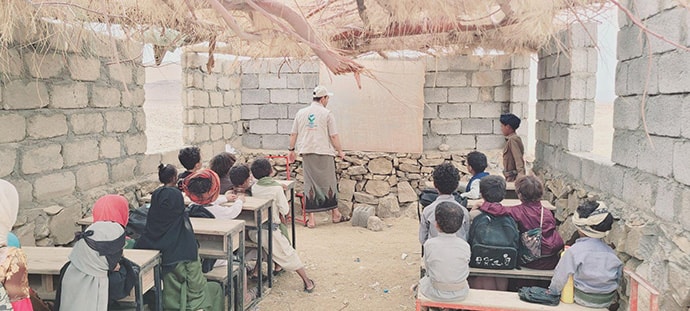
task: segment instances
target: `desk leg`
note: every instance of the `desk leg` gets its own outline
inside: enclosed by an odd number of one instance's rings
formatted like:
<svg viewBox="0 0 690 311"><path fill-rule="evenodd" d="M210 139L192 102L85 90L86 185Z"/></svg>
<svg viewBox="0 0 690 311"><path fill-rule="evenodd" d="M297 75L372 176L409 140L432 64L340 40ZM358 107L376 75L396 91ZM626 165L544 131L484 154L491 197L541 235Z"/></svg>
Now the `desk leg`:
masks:
<svg viewBox="0 0 690 311"><path fill-rule="evenodd" d="M272 240L274 232L273 227L272 208L273 210L272 203L268 208L268 214L269 212L268 219L269 226L268 235L268 261L267 265L268 271L268 278L269 288L272 288L273 282L273 240Z"/></svg>
<svg viewBox="0 0 690 311"><path fill-rule="evenodd" d="M295 219L295 214L294 210L295 206L295 198L294 187L293 187L290 192L291 208L291 216L292 236L292 245L296 250L296 238Z"/></svg>
<svg viewBox="0 0 690 311"><path fill-rule="evenodd" d="M233 305L234 301L233 296L235 293L232 286L232 282L234 274L233 273L233 262L232 249L233 251L232 233L226 237L228 242L227 245L227 280L225 286L224 284L225 289L225 293L224 293L227 298L226 303L227 301L227 310L230 311Z"/></svg>
<svg viewBox="0 0 690 311"><path fill-rule="evenodd" d="M163 310L162 301L162 290L161 269L161 264L163 264L159 261L157 265L154 268L154 279L155 285L154 290L156 302L156 311L161 311Z"/></svg>
<svg viewBox="0 0 690 311"><path fill-rule="evenodd" d="M136 310L138 311L142 311L144 310L143 305L143 292L142 294L143 286L143 281L141 271L140 271L137 276L138 281L135 285L136 306Z"/></svg>
<svg viewBox="0 0 690 311"><path fill-rule="evenodd" d="M262 214L261 209L258 209L255 214L257 218L256 217L255 222L258 227L257 237L258 241L257 262L256 260L255 271L258 267L258 285L257 283L258 290L257 297L263 297L262 290L263 275L262 270L262 254L263 250L262 239L262 230L261 226L262 222Z"/></svg>
<svg viewBox="0 0 690 311"><path fill-rule="evenodd" d="M241 237L239 243L240 243L238 251L239 263L240 266L238 278L238 283L237 290L238 296L237 300L238 300L235 310L244 311L244 295L245 275L246 271L245 266L245 244L244 246L245 241L243 237L245 236L245 232L243 229L240 233Z"/></svg>

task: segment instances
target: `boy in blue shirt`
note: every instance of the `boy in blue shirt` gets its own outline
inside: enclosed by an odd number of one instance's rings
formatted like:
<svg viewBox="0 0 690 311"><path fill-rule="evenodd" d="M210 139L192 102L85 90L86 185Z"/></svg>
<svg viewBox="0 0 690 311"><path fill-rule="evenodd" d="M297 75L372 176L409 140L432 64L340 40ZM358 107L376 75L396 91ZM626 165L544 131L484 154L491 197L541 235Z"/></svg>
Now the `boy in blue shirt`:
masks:
<svg viewBox="0 0 690 311"><path fill-rule="evenodd" d="M485 170L488 165L487 161L487 157L482 152L474 151L467 154L467 168L469 172L473 175L467 185L464 192L460 194L460 196L469 199L480 199L480 179L489 175Z"/></svg>

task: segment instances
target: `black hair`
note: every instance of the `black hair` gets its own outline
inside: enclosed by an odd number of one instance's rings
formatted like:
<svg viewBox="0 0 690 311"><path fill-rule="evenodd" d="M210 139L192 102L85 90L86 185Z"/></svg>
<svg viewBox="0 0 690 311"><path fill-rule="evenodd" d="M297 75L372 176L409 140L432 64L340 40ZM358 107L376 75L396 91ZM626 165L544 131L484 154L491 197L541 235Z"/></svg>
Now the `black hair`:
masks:
<svg viewBox="0 0 690 311"><path fill-rule="evenodd" d="M312 100L317 102L321 102L319 101L324 97L326 96L321 96L323 97L313 97Z"/></svg>
<svg viewBox="0 0 690 311"><path fill-rule="evenodd" d="M270 163L268 159L264 158L256 158L251 165L251 170L252 174L257 180L270 175L271 173L272 168Z"/></svg>
<svg viewBox="0 0 690 311"><path fill-rule="evenodd" d="M250 171L247 165L243 164L241 165L235 166L231 168L228 175L229 175L230 180L234 186L239 186L243 184L249 177L250 175Z"/></svg>
<svg viewBox="0 0 690 311"><path fill-rule="evenodd" d="M452 202L441 202L436 206L435 211L435 219L438 226L441 231L445 233L453 233L457 232L460 228L462 224L464 216L463 212L460 210L462 207Z"/></svg>
<svg viewBox="0 0 690 311"><path fill-rule="evenodd" d="M487 159L486 155L480 152L476 151L473 151L467 154L467 164L473 169L475 173L479 173L484 172L487 166L488 166Z"/></svg>
<svg viewBox="0 0 690 311"><path fill-rule="evenodd" d="M520 126L521 122L520 118L515 115L511 113L507 114L502 114L499 119L499 120L502 124L510 126L513 130L517 130Z"/></svg>
<svg viewBox="0 0 690 311"><path fill-rule="evenodd" d="M211 179L207 178L199 177L194 177L187 182L187 189L189 192L198 196L206 193L210 191L212 184L212 183Z"/></svg>
<svg viewBox="0 0 690 311"><path fill-rule="evenodd" d="M435 168L432 175L433 179L434 185L438 190L442 194L450 194L457 189L459 181L459 171L452 163L448 162L444 162Z"/></svg>
<svg viewBox="0 0 690 311"><path fill-rule="evenodd" d="M544 192L544 188L540 180L533 176L529 175L527 176L523 176L519 178L515 181L515 185L516 193L520 195L521 201L526 202L536 202L540 201L542 196Z"/></svg>
<svg viewBox="0 0 690 311"><path fill-rule="evenodd" d="M503 200L505 196L506 190L506 183L504 178L500 176L496 175L490 175L484 177L480 179L480 192L483 199L487 202L499 202Z"/></svg>
<svg viewBox="0 0 690 311"><path fill-rule="evenodd" d="M231 167L235 164L236 160L235 156L227 152L221 152L221 153L213 157L209 163L210 169L214 171L219 177L219 178L223 178L227 177Z"/></svg>
<svg viewBox="0 0 690 311"><path fill-rule="evenodd" d="M161 163L158 167L158 173L159 181L164 184L168 184L174 181L174 179L177 175L177 170L173 165L169 164L165 165Z"/></svg>
<svg viewBox="0 0 690 311"><path fill-rule="evenodd" d="M600 204L595 201L587 201L577 207L577 212L580 218L587 218L596 211ZM600 232L605 232L611 230L614 219L612 215L606 211L607 215L605 219L599 224L590 226L590 228ZM602 210L600 210L596 213L605 212Z"/></svg>
<svg viewBox="0 0 690 311"><path fill-rule="evenodd" d="M188 147L184 148L179 151L178 158L181 164L188 170L193 169L201 160L199 147L194 146L192 147Z"/></svg>

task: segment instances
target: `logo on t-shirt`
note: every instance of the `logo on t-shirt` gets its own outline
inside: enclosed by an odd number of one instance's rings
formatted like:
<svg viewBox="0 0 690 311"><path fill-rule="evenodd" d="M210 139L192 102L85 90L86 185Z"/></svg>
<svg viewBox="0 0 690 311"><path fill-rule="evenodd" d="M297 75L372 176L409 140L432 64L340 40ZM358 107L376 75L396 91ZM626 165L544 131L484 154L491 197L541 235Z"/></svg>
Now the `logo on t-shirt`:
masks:
<svg viewBox="0 0 690 311"><path fill-rule="evenodd" d="M308 119L309 123L308 121L307 127L312 128L312 129L316 127L315 120L316 118L314 114L312 113L313 114L309 114Z"/></svg>

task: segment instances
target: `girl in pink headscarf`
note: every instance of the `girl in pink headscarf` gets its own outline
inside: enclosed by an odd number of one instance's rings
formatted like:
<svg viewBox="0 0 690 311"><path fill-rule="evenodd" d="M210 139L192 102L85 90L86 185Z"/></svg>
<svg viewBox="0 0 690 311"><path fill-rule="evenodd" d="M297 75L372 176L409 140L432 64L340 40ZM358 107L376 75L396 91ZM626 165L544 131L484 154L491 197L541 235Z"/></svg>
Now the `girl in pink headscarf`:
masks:
<svg viewBox="0 0 690 311"><path fill-rule="evenodd" d="M26 257L22 250L18 248L8 246L7 237L17 218L18 209L19 205L18 194L15 187L11 183L0 179L0 286L0 309L10 304L14 311L29 311L33 310L29 295L29 291L28 274L26 264Z"/></svg>

